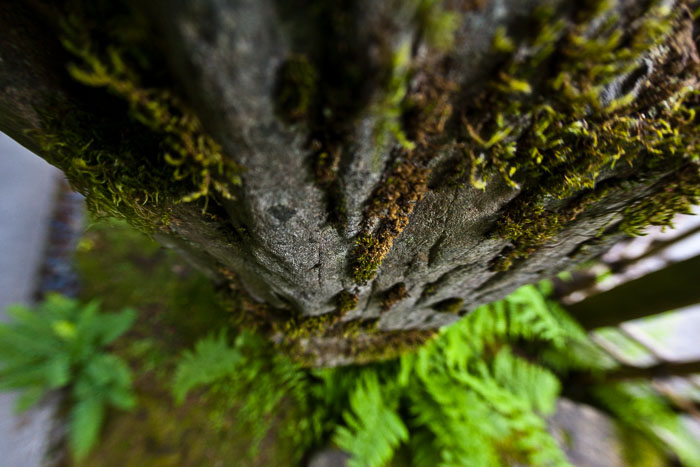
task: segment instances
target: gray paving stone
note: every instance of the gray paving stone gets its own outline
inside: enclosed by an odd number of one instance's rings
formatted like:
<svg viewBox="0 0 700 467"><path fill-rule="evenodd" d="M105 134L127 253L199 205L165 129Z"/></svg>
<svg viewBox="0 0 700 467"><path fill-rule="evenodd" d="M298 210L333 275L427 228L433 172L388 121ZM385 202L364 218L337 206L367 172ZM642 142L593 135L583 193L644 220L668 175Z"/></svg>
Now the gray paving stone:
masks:
<svg viewBox="0 0 700 467"><path fill-rule="evenodd" d="M30 303L42 257L54 192L60 172L17 144L0 132L0 320L6 320L5 307L13 303ZM49 402L21 415L16 415L13 410L16 393L0 393L0 467L33 467L43 465L43 459L48 443L53 407Z"/></svg>

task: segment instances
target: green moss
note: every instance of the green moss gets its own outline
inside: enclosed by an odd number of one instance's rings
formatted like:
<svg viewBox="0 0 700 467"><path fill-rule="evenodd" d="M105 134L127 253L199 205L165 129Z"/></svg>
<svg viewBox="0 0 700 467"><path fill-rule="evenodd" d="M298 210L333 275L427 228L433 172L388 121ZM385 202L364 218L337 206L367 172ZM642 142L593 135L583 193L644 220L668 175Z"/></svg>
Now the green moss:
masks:
<svg viewBox="0 0 700 467"><path fill-rule="evenodd" d="M292 342L312 336L318 336L322 335L330 329L340 318L338 313L329 313L321 315L305 317L297 319L288 320L281 326L283 330L285 340Z"/></svg>
<svg viewBox="0 0 700 467"><path fill-rule="evenodd" d="M355 257L353 263L353 277L355 281L360 284L364 284L375 276L378 268L381 264L384 257L388 252L388 248L377 241L372 234L363 233L357 236L355 243Z"/></svg>
<svg viewBox="0 0 700 467"><path fill-rule="evenodd" d="M490 263L490 270L498 272L506 272L513 266L515 259L521 257L521 253L515 253L515 249L511 247L507 247Z"/></svg>
<svg viewBox="0 0 700 467"><path fill-rule="evenodd" d="M361 336L373 335L373 334L377 333L378 318L371 318L369 319L357 319L346 321L340 323L332 329L328 330L323 337L339 337L345 339L355 339Z"/></svg>
<svg viewBox="0 0 700 467"><path fill-rule="evenodd" d="M314 170L316 183L325 190L329 214L329 222L341 228L345 228L347 221L347 213L345 196L338 175L338 168L340 161L341 149L330 144L326 144L328 146L317 151Z"/></svg>
<svg viewBox="0 0 700 467"><path fill-rule="evenodd" d="M388 73L389 78L384 93L383 98L376 103L373 109L376 121L374 130L373 141L378 153L384 152L389 142L389 134L405 149L410 150L415 149L415 143L409 140L406 136L401 125L402 103L407 93L409 80L411 73L411 45L409 41L404 41L393 55Z"/></svg>
<svg viewBox="0 0 700 467"><path fill-rule="evenodd" d="M437 145L432 141L441 137L450 118L453 114L453 108L450 100L453 94L459 90L458 85L447 78L449 71L449 65L445 62L441 62L437 65L428 69L421 69L416 72L419 77L418 83L406 97L404 105L404 112L403 119L407 134L417 145L417 150L414 159L429 161L441 147Z"/></svg>
<svg viewBox="0 0 700 467"><path fill-rule="evenodd" d="M359 365L387 360L401 356L409 352L414 351L437 335L435 330L421 330L416 329L400 331L379 331L369 334L346 335L343 339L330 341L310 341L306 347L296 346L291 351L292 358L301 365L311 367L317 365L317 362L323 360L324 354L329 353L336 355L341 355Z"/></svg>
<svg viewBox="0 0 700 467"><path fill-rule="evenodd" d="M386 175L382 184L376 189L366 210L365 215L367 219L373 218L380 219L379 225L373 234L366 229L358 235L354 251L353 270L353 276L356 282L362 284L372 279L381 263L392 247L394 239L399 235L408 224L410 215L416 204L423 196L427 189L427 177L429 170L421 167L409 160L394 165L393 169Z"/></svg>
<svg viewBox="0 0 700 467"><path fill-rule="evenodd" d="M223 155L218 144L204 132L197 116L169 91L142 85L135 70L115 44L99 48L77 18L64 22L62 41L64 46L77 60L68 67L71 77L86 87L86 101L80 106L57 102L53 108L41 109L42 127L37 136L47 158L65 171L74 188L86 195L88 206L94 214L122 217L145 231L154 231L169 219L168 209L173 203L202 201L203 210L214 196L229 199L234 198L230 187L240 184L240 167L231 159Z"/></svg>
<svg viewBox="0 0 700 467"><path fill-rule="evenodd" d="M496 259L492 265L492 269L503 272L509 269L517 259L525 258L552 239L568 223L574 220L589 207L612 193L624 190L628 186L616 180L599 184L595 189L586 190L570 201L565 206L550 210L546 209L541 201L534 200L530 197L522 197L513 202L504 212L497 222L497 234L512 241L512 246L506 248Z"/></svg>
<svg viewBox="0 0 700 467"><path fill-rule="evenodd" d="M693 75L696 66L689 62L675 77L660 75L663 96L645 96L655 91L626 82L638 75L644 79L648 69L641 57L655 57L654 70L663 70L666 60L676 66L686 52L672 41L670 33L684 27L685 18L653 3L628 32L620 28L614 15L609 15L604 2L582 7L577 22L553 21L552 10L540 9L533 15L541 31L516 54L514 43L501 28L493 38L496 52L512 54L486 91L476 98L463 119L463 139L455 144L464 156L453 163L461 177L477 188L484 189L490 178L496 175L513 188L526 187L502 212L494 232L498 236L513 242L492 265L495 270L508 270L517 259L526 257L551 239L585 210L613 193L627 189L630 184L648 183L666 172L680 169L698 152L694 119L695 92L687 87L688 77ZM659 196L657 203L645 203L648 209L669 216L685 203L671 201L671 196ZM606 182L599 188L599 180L623 162L634 167L634 173ZM622 89L622 94L612 99L610 89ZM659 52L659 43L671 43ZM633 210L626 210L626 219L633 215ZM650 220L652 215L636 215ZM631 232L626 221L623 228Z"/></svg>
<svg viewBox="0 0 700 467"><path fill-rule="evenodd" d="M359 301L359 294L350 292L346 290L342 290L338 295L336 299L337 309L339 314L344 314L356 308Z"/></svg>
<svg viewBox="0 0 700 467"><path fill-rule="evenodd" d="M415 20L423 34L425 41L432 47L440 51L447 51L451 49L455 38L455 34L460 25L461 20L461 16L455 12L447 10L443 7L443 0L419 0L416 11L416 16Z"/></svg>
<svg viewBox="0 0 700 467"><path fill-rule="evenodd" d="M411 63L411 44L405 41L392 57L384 98L374 107L377 123L375 130L375 145L379 153L386 150L386 135L392 134L398 145L392 152L391 168L385 172L381 182L372 195L365 211L362 229L356 240L356 246L352 253L352 273L356 283L364 284L371 280L393 245L394 241L406 227L417 202L421 200L427 189L428 176L432 170L429 166L429 161L437 155L440 147L437 142L453 112L449 96L458 89L456 85L444 78L447 65L442 61L418 67ZM430 0L416 4L418 25L424 29L427 16L441 17L449 23L453 15L442 11L439 2ZM420 84L408 92L409 80L414 79Z"/></svg>
<svg viewBox="0 0 700 467"><path fill-rule="evenodd" d="M350 348L354 363L361 364L384 361L399 357L403 355L416 350L436 336L436 331L432 330L417 330L395 331L389 331L378 334L371 339L361 342L357 342Z"/></svg>
<svg viewBox="0 0 700 467"><path fill-rule="evenodd" d="M421 297L425 298L434 295L437 291L437 282L435 282L427 284L423 290Z"/></svg>
<svg viewBox="0 0 700 467"><path fill-rule="evenodd" d="M673 227L673 219L677 213L691 214L693 206L700 203L700 167L696 165L691 165L668 177L663 182L661 189L650 196L639 201L626 208L623 213L624 218L618 229L631 236L644 235L643 229L650 225L665 227Z"/></svg>
<svg viewBox="0 0 700 467"><path fill-rule="evenodd" d="M314 67L304 55L294 55L283 62L280 66L277 73L277 79L274 96L275 111L280 118L287 122L294 122L306 118L315 98L318 77Z"/></svg>
<svg viewBox="0 0 700 467"><path fill-rule="evenodd" d="M416 148L416 143L407 132L414 132L420 125L410 124L406 125L402 124L413 107L418 107L427 114L422 123L434 128L436 122L428 122L430 114L434 114L437 106L438 120L444 126L444 120L451 114L451 108L445 112L446 103L443 99L437 102L425 102L426 96L421 94L427 90L425 86L420 91L408 93L409 82L418 73L426 74L426 70L418 70L412 63L411 49L412 45L410 41L404 41L392 55L387 72L388 79L382 97L373 107L376 123L374 131L374 143L379 153L386 149L390 135L406 150L411 151ZM451 46L460 18L456 13L444 10L440 0L418 0L416 7L415 23L429 45L439 51L447 51ZM440 88L435 81L437 74L430 75L431 81L428 87Z"/></svg>
<svg viewBox="0 0 700 467"><path fill-rule="evenodd" d="M162 169L157 169L150 159L144 157L140 165L135 159L137 155L132 156L132 150L119 143L113 131L114 120L94 116L89 113L67 106L44 109L42 122L43 128L37 135L44 156L48 161L62 169L74 189L85 195L88 209L98 217L111 216L126 219L143 231L152 232L162 223L162 215L156 211L173 197L172 187L167 187ZM124 135L134 136L141 135L142 148L155 148L159 145L150 134L141 132L128 123L121 128Z"/></svg>
<svg viewBox="0 0 700 467"><path fill-rule="evenodd" d="M376 334L383 334L377 328L379 318L343 320L344 316L356 307L359 300L359 294L346 290L341 291L336 297L336 310L316 316L305 316L290 310L279 310L253 300L235 285L236 278L234 274L222 268L221 274L229 280L232 288L226 306L232 321L236 326L251 330L273 342L277 350L289 356L297 362L311 366L319 359L309 356L310 348L315 346L317 342L333 342L339 340L348 343L370 339Z"/></svg>
<svg viewBox="0 0 700 467"><path fill-rule="evenodd" d="M448 298L437 303L432 307L437 311L445 313L458 314L461 312L461 308L464 301L462 298Z"/></svg>
<svg viewBox="0 0 700 467"><path fill-rule="evenodd" d="M380 220L379 225L373 233L365 229L357 237L353 254L352 272L356 283L363 284L372 279L391 248L394 240L408 224L410 215L416 204L423 196L427 189L427 178L429 171L408 160L398 164L386 175L383 183L376 189L366 210L365 215L367 219L375 218Z"/></svg>
<svg viewBox="0 0 700 467"><path fill-rule="evenodd" d="M331 312L314 316L304 316L294 313L290 316L279 315L272 317L271 329L270 336L279 336L283 341L280 348L287 353L296 346L300 340L318 337L329 337L341 335L346 337L361 332L373 332L374 325L365 320L358 320L342 321L342 317L357 306L359 299L359 294L343 290L336 297L336 309Z"/></svg>

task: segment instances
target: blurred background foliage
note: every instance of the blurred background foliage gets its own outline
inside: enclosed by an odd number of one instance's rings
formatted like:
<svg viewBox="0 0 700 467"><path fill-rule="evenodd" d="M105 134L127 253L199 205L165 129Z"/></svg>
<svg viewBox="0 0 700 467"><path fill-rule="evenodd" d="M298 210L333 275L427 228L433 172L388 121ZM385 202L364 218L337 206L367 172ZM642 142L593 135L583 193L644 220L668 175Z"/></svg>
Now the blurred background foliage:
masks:
<svg viewBox="0 0 700 467"><path fill-rule="evenodd" d="M628 466L670 465L674 461L690 466L700 465L700 448L683 421L683 410L655 389L648 373L629 374L630 366L613 357L595 339L620 340L612 327L590 334L575 321L554 298L575 278L568 276L519 289L504 300L477 308L456 324L442 330L435 339L416 352L397 359L367 365L324 369L305 369L287 359L255 335L234 328L211 282L170 252L119 221L93 223L78 243L75 261L80 277L80 298L84 303L99 298L103 310L138 309L130 328L120 339L105 341L112 357L127 364L134 379L128 378L135 403L115 404L107 412L99 443L86 455L85 445L71 444L64 465L103 466L297 465L307 463L313 452L333 445L350 454L349 466L568 465L566 430L557 429L551 418L563 398L593 406L613 417ZM45 387L77 390L80 372ZM35 319L42 320L41 310L51 309L55 297L39 306ZM80 398L64 399L67 409L79 407ZM4 355L3 377L13 361ZM123 315L103 314L106 323ZM594 283L609 274L597 272Z"/></svg>

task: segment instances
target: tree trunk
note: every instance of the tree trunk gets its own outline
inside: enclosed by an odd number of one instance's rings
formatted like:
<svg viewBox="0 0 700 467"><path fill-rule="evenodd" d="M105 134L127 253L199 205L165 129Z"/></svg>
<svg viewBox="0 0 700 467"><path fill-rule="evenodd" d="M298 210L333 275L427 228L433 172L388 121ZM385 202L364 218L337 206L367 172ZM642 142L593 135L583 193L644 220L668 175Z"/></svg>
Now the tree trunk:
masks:
<svg viewBox="0 0 700 467"><path fill-rule="evenodd" d="M251 1L57 2L0 2L0 129L64 171L94 213L120 216L185 254L214 280L237 291L233 310L299 359L312 364L330 365L379 359L426 340L437 329L477 306L591 257L625 233L637 233L647 224L663 225L697 200L699 183L695 125L697 55L691 2L507 1L469 0Z"/></svg>
<svg viewBox="0 0 700 467"><path fill-rule="evenodd" d="M567 307L567 311L587 330L608 326L614 326L623 322L678 309L700 303L700 288L697 281L700 276L700 255L674 264L618 286L610 290L594 295Z"/></svg>

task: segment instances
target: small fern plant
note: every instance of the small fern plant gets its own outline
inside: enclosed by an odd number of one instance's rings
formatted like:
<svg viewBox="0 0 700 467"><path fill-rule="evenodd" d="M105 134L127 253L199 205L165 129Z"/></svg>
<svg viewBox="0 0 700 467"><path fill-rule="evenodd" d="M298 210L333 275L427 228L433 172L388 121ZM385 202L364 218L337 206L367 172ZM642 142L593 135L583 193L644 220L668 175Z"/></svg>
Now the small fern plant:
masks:
<svg viewBox="0 0 700 467"><path fill-rule="evenodd" d="M416 352L392 361L353 369L345 368L315 371L323 378L327 391L348 402L341 404L344 424L335 428L332 440L351 455L349 466L384 466L400 448L409 453L412 465L459 466L487 465L491 466L506 465L516 462L539 466L567 466L569 462L548 431L544 416L553 413L560 388L559 381L553 373L516 355L507 343L518 340L541 341L563 347L568 331L549 312L542 295L531 285L520 289L503 301L479 308L462 320L443 330L437 338Z"/></svg>
<svg viewBox="0 0 700 467"><path fill-rule="evenodd" d="M254 457L258 454L261 442L275 420L269 415L277 412L284 399L292 401L295 413L281 414L277 421L283 428L277 437L287 440L297 446L307 446L318 437L319 429L313 425L314 414L320 414L309 406L310 384L306 372L281 354L274 352L266 342L258 336L247 332L239 333L231 343L225 331L199 340L192 351L186 351L182 356L175 371L172 390L176 403L181 404L194 388L203 388L203 398L218 407L210 414L213 425L224 426L227 414L234 410L236 415L236 429L251 438L247 456ZM305 453L300 449L297 454L299 458Z"/></svg>
<svg viewBox="0 0 700 467"><path fill-rule="evenodd" d="M559 392L559 382L553 374L515 355L506 344L507 339L539 339L563 345L566 330L547 311L544 299L531 288L523 288L506 302L481 308L443 332L437 339L414 354L382 363L364 366L309 370L301 368L275 352L261 339L247 333L240 334L230 343L225 334L213 335L199 341L193 350L185 353L178 364L173 384L173 394L179 403L195 388L203 388L205 395L224 396L224 408L234 411L236 419L253 434L253 447L258 445L284 398L291 400L297 409L297 418L289 420L285 436L295 439L299 459L306 449L330 440L352 456L348 465L377 467L387 465L400 449L409 450L415 466L501 465L511 459L539 466L568 466L565 457L548 432L543 416L552 412Z"/></svg>
<svg viewBox="0 0 700 467"><path fill-rule="evenodd" d="M554 413L561 388L558 376L574 371L604 372L616 366L561 307L547 299L547 284L524 286L503 300L479 307L458 322L441 330L437 338L415 352L396 359L368 365L305 370L278 354L262 339L247 333L238 334L232 346L224 334L205 338L182 357L176 371L173 392L179 402L194 388L226 395L225 410L230 410L253 431L255 444L260 442L285 397L299 410L282 422L297 448L297 460L310 448L331 441L351 456L348 467L383 467L400 453L415 466L497 466L521 464L543 467L570 466L568 459L549 432L546 417ZM588 388L589 397L608 410L620 423L660 449L670 448L686 466L700 467L700 452L670 406L651 390L649 383L595 384ZM529 344L536 352L523 352Z"/></svg>
<svg viewBox="0 0 700 467"><path fill-rule="evenodd" d="M57 294L51 294L33 309L17 305L8 308L7 313L13 318L13 322L0 324L0 390L18 390L23 392L18 399L16 409L20 411L26 410L42 400L50 390L69 389L71 406L69 417L69 445L74 456L79 460L85 456L98 439L99 431L108 405L125 410L135 406L135 398L131 388L131 372L123 360L106 352L105 348L130 328L135 317L135 312L129 308L117 313L99 313L99 303L93 301L85 305Z"/></svg>

